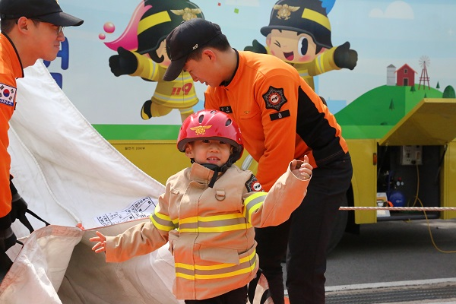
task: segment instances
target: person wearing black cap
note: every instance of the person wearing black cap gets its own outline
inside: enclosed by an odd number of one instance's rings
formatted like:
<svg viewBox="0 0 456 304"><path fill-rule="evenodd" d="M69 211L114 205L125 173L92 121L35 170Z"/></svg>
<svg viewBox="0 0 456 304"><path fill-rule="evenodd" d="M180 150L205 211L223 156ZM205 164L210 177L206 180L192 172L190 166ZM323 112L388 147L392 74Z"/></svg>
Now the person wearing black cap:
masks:
<svg viewBox="0 0 456 304"><path fill-rule="evenodd" d="M260 267L268 280L271 296L275 304L284 303L283 277L281 263L288 250L287 263L287 286L290 304L325 303L325 279L327 246L337 217L339 206L346 204L346 194L351 182L352 167L347 145L341 133L341 128L321 99L301 77L295 68L274 56L233 49L218 25L206 20L196 19L182 23L167 36L166 43L171 63L164 76L165 80L174 80L182 70L187 71L194 80L208 85L205 95L205 108L219 110L229 113L239 125L246 150L258 163L257 178L265 190L269 190L291 159L299 159L307 154L314 169L307 195L288 221L279 226L255 229Z"/></svg>
<svg viewBox="0 0 456 304"><path fill-rule="evenodd" d="M5 275L12 263L4 252L16 243L16 237L11 228L11 223L25 214L28 205L20 196L11 181L10 169L11 159L7 150L9 142L8 136L9 122L16 107L16 79L24 77L23 69L34 64L39 59L50 61L55 59L60 48L60 43L65 40L62 27L71 26L78 26L82 24L83 20L63 12L56 0L0 0L0 17L1 21L0 46L0 281Z"/></svg>

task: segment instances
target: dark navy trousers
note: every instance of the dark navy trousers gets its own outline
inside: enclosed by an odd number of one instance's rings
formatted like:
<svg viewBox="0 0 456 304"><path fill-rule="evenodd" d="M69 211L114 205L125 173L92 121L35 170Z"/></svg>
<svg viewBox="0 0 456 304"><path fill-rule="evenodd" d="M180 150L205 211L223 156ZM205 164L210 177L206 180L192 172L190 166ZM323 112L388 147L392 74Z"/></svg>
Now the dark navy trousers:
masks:
<svg viewBox="0 0 456 304"><path fill-rule="evenodd" d="M316 304L325 303L325 279L327 247L339 212L347 212L338 210L340 206L346 205L346 193L350 185L353 171L350 156L348 152L344 157L323 166L315 168L304 199L302 203L292 214L289 220L281 225L274 227L256 228L256 239L258 243L257 252L259 256L259 265L267 279L274 304L284 304L283 277L281 263L286 255L287 267L287 275L286 284L291 304Z"/></svg>

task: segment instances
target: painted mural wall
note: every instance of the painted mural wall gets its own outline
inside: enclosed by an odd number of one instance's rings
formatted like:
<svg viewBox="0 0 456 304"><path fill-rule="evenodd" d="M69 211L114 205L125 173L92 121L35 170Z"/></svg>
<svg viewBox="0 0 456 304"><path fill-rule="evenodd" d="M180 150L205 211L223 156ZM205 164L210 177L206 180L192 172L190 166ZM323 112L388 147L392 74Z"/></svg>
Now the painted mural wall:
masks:
<svg viewBox="0 0 456 304"><path fill-rule="evenodd" d="M66 43L64 43L57 59L47 64L49 70L70 99L88 120L108 139L175 139L180 122L190 113L202 109L205 84L193 83L188 74L180 77L180 86L174 86L160 80L169 62L164 47L164 39L174 26L190 18L204 18L219 24L235 49L268 53L292 64L326 101L330 109L342 123L350 123L354 113L348 114L349 105L365 118L383 106L386 112L407 107L402 100L384 95L387 89L400 87L416 100L426 97L438 97L456 85L456 18L456 2L452 0L415 0L405 1L383 0L370 1L358 0L223 0L219 1L207 0L146 0L142 1L100 0L96 1L82 0L77 1L61 0L60 4L64 10L85 20L81 27L65 29ZM376 119L358 123L393 124L400 118L400 112L393 121L388 121L381 115ZM121 135L114 126L123 126ZM354 104L365 99L364 106Z"/></svg>

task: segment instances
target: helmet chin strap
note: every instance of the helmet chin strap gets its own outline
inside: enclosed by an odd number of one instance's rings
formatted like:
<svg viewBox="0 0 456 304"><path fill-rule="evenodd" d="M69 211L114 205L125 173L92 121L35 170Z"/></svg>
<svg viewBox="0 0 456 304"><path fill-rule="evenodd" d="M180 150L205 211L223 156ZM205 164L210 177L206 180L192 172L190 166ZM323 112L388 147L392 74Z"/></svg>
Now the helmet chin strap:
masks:
<svg viewBox="0 0 456 304"><path fill-rule="evenodd" d="M214 171L214 173L209 183L208 187L213 188L214 185L218 177L218 173L220 172L225 173L230 166L231 168L232 162L231 156L228 161L224 164L221 166L209 163L198 163L201 165L213 171ZM195 161L192 157L191 159L191 163L194 163Z"/></svg>

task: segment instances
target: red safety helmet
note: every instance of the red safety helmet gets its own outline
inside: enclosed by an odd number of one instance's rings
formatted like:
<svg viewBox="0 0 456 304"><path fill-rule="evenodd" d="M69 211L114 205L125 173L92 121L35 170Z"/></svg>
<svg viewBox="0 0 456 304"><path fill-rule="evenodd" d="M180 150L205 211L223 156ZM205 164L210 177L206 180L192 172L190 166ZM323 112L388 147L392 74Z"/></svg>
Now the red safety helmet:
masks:
<svg viewBox="0 0 456 304"><path fill-rule="evenodd" d="M214 140L222 140L227 142L233 146L233 152L230 158L232 164L241 158L244 149L241 137L241 133L239 128L235 122L225 113L217 110L201 110L186 118L181 127L180 130L177 142L177 147L179 151L184 152L187 143L197 140L203 140L207 139Z"/></svg>

